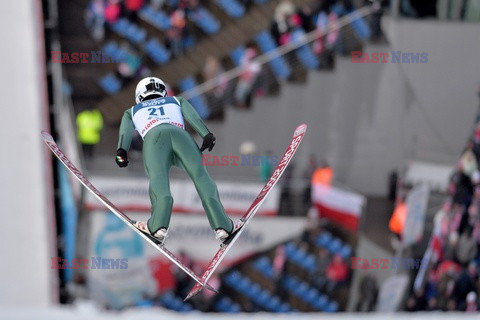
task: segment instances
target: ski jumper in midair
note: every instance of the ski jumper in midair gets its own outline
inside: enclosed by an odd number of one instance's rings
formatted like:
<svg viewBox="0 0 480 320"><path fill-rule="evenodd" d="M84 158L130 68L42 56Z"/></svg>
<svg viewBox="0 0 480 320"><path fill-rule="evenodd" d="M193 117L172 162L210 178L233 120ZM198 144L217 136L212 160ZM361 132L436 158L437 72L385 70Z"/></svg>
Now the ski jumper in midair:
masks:
<svg viewBox="0 0 480 320"><path fill-rule="evenodd" d="M127 155L132 139L133 133L136 129L143 139L143 155L145 171L150 180L149 189L151 204L151 218L146 222L136 221L135 226L142 231L150 234L163 241L166 236L170 221L173 204L169 183L169 171L172 166L177 166L184 169L188 173L194 184L208 218L209 223L220 241L225 241L236 229L231 219L227 216L221 203L216 185L203 165L201 152L207 148L210 152L215 144L215 137L210 132L198 114L187 100L181 97L168 96L164 83L159 78L149 77L140 81L136 90L136 105L126 110L121 121L116 162L121 167L128 166L128 159ZM185 121L202 137L203 143L200 150L192 137L185 129Z"/></svg>

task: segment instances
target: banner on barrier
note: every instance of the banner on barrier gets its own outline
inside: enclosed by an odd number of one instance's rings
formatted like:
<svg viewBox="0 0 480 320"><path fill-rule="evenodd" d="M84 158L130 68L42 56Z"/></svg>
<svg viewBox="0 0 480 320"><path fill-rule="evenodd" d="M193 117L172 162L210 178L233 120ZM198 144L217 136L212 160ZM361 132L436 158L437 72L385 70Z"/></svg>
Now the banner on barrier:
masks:
<svg viewBox="0 0 480 320"><path fill-rule="evenodd" d="M95 176L90 179L93 185L98 189L113 203L122 211L150 212L149 184L147 178L141 178L107 177ZM228 214L243 215L254 200L264 185L259 183L220 182L217 185L221 201L225 209ZM171 180L170 185L171 193L174 200L173 212L190 213L203 213L204 209L192 181L188 180ZM275 187L256 215L276 215L280 196L279 189ZM104 208L92 195L87 193L86 204L90 210Z"/></svg>

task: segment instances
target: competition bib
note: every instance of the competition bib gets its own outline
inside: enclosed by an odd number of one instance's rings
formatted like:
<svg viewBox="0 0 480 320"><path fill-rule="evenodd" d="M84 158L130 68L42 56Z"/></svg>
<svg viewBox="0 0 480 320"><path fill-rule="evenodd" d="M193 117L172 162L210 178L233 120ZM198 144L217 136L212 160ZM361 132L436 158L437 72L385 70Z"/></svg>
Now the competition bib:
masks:
<svg viewBox="0 0 480 320"><path fill-rule="evenodd" d="M179 101L174 97L167 97L143 102L132 107L132 116L135 127L141 136L142 138L154 127L160 124L167 123L178 127L184 129L184 121Z"/></svg>

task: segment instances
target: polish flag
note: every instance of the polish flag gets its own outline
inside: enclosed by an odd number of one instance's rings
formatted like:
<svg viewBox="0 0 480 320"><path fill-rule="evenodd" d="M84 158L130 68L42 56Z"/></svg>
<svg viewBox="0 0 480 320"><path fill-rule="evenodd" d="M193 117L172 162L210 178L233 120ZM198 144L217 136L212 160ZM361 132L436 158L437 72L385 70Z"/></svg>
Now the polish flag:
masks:
<svg viewBox="0 0 480 320"><path fill-rule="evenodd" d="M312 201L321 216L339 224L352 231L356 231L358 227L363 207L366 201L364 196L348 191L333 187L329 185L314 183L312 186Z"/></svg>

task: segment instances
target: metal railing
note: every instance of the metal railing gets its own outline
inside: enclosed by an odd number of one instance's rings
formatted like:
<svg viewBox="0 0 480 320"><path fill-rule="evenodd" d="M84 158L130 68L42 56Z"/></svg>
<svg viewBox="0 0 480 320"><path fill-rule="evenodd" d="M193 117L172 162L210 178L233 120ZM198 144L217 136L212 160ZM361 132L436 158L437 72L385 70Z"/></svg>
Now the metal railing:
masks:
<svg viewBox="0 0 480 320"><path fill-rule="evenodd" d="M304 35L301 41L292 41L273 50L258 56L252 61L261 65L263 65L271 61L276 58L281 57L289 53L326 35L331 32L339 30L356 20L367 16L379 9L374 3L373 5L365 6L346 15L338 20L338 22L334 24L328 24L327 28L324 31L314 30ZM180 93L180 95L188 99L201 95L217 87L219 83L234 80L243 72L244 68L243 66L238 66L223 73L187 91Z"/></svg>

